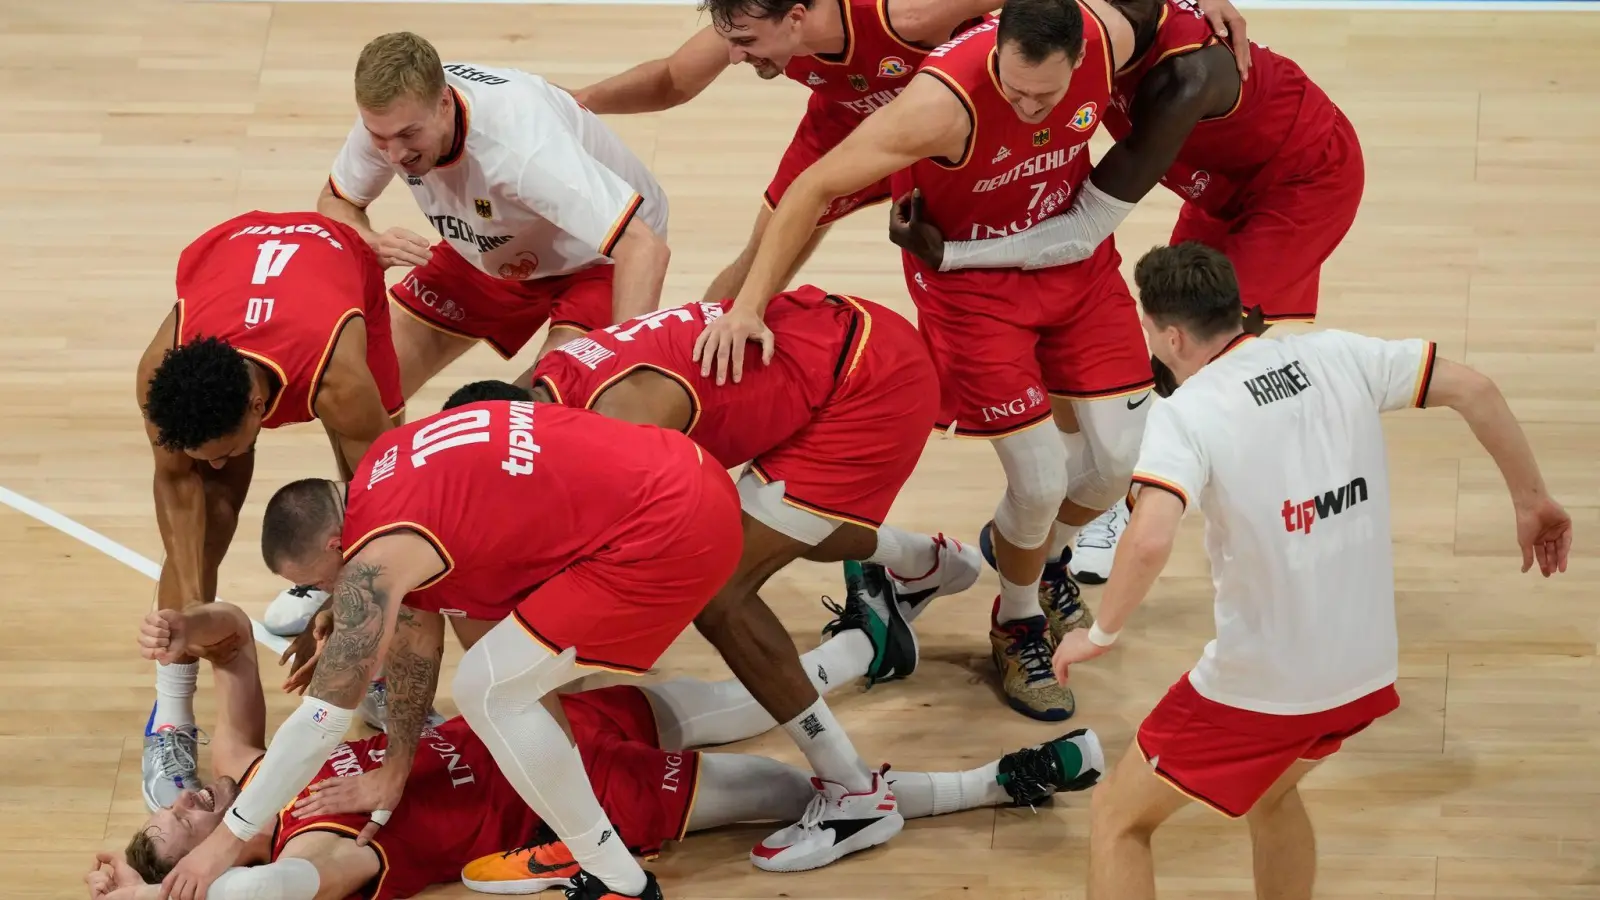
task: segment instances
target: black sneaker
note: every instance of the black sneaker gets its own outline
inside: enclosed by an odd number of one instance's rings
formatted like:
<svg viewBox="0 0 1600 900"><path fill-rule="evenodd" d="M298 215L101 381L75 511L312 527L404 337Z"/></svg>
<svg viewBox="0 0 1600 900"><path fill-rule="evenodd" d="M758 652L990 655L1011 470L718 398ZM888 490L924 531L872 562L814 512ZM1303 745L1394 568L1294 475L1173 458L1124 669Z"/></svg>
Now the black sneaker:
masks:
<svg viewBox="0 0 1600 900"><path fill-rule="evenodd" d="M864 631L874 649L874 657L867 673L867 687L910 677L916 668L919 652L915 634L906 621L891 578L882 565L850 561L844 563L847 598L842 607L825 596L822 603L837 616L823 628L822 633L830 638L851 629Z"/></svg>
<svg viewBox="0 0 1600 900"><path fill-rule="evenodd" d="M1000 759L997 780L1011 798L1015 807L1037 807L1051 805L1055 793L1086 790L1097 784L1105 768L1104 754L1097 735L1090 729L1079 729L1039 746L1026 748L1010 753Z"/></svg>
<svg viewBox="0 0 1600 900"><path fill-rule="evenodd" d="M653 873L646 872L646 885L639 895L628 895L607 887L600 879L587 872L581 870L572 878L571 885L565 889L567 900L663 900L663 894Z"/></svg>

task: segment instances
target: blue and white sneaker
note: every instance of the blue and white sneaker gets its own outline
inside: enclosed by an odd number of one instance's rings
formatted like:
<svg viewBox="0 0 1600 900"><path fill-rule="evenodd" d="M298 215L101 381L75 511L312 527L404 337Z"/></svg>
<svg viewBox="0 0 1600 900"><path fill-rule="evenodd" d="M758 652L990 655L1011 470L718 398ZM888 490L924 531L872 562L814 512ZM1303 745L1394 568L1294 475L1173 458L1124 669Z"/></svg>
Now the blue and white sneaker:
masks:
<svg viewBox="0 0 1600 900"><path fill-rule="evenodd" d="M171 806L184 791L199 791L203 786L198 776L198 746L206 741L194 725L163 727L145 734L142 761L142 793L147 809L152 813Z"/></svg>

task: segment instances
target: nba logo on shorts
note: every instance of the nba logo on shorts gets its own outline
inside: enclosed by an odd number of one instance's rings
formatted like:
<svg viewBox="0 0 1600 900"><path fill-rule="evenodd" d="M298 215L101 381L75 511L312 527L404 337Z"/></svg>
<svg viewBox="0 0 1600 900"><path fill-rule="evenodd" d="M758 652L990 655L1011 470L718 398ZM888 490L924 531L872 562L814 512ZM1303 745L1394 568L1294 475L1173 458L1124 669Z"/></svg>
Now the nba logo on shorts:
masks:
<svg viewBox="0 0 1600 900"><path fill-rule="evenodd" d="M890 56L880 61L879 76L887 78L896 78L904 76L908 70L903 60L897 57Z"/></svg>
<svg viewBox="0 0 1600 900"><path fill-rule="evenodd" d="M1089 102L1082 105L1075 113L1071 121L1071 127L1079 131L1087 131L1092 129L1096 123L1097 105L1093 102Z"/></svg>
<svg viewBox="0 0 1600 900"><path fill-rule="evenodd" d="M1042 147L1049 143L1051 135L1050 129L1046 128L1035 132L1032 136L1032 145L1035 147Z"/></svg>
<svg viewBox="0 0 1600 900"><path fill-rule="evenodd" d="M857 74L849 74L848 79L851 86L858 91L864 92L869 89L869 84L864 76Z"/></svg>
<svg viewBox="0 0 1600 900"><path fill-rule="evenodd" d="M492 218L492 209L490 201L483 199L474 199L474 206L476 214L482 218L487 219Z"/></svg>

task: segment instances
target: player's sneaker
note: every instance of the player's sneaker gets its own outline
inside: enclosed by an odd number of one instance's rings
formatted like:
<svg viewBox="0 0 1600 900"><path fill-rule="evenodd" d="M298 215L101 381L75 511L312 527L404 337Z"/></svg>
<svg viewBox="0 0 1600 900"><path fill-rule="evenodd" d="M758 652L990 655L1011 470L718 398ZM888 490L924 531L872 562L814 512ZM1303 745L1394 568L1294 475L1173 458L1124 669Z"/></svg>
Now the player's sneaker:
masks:
<svg viewBox="0 0 1600 900"><path fill-rule="evenodd" d="M897 602L895 589L886 569L882 565L844 562L847 597L842 607L827 598L822 602L837 617L823 627L823 635L832 637L848 630L860 630L866 634L874 650L874 657L867 671L867 686L908 678L915 670L919 653L916 637L903 615L903 607Z"/></svg>
<svg viewBox="0 0 1600 900"><path fill-rule="evenodd" d="M309 625L312 619L330 597L327 593L307 585L297 585L284 590L269 605L263 614L262 625L268 632L278 636L291 637L301 634Z"/></svg>
<svg viewBox="0 0 1600 900"><path fill-rule="evenodd" d="M1104 753L1097 735L1090 729L1078 729L1039 746L1024 748L1001 757L997 781L1011 798L1013 807L1037 807L1051 805L1055 793L1086 790L1097 784L1105 770Z"/></svg>
<svg viewBox="0 0 1600 900"><path fill-rule="evenodd" d="M1052 639L1058 642L1065 633L1073 629L1090 627L1094 620L1087 607L1081 602L1079 585L1072 579L1069 563L1075 559L1071 548L1066 548L1058 559L1046 561L1040 576L1038 595L1040 607L1047 618ZM994 554L992 539L993 521L984 526L980 533L979 548L983 559L998 573L998 567Z"/></svg>
<svg viewBox="0 0 1600 900"><path fill-rule="evenodd" d="M199 791L203 786L198 777L198 747L204 740L195 725L164 727L145 735L142 762L142 792L147 807L151 813L171 806L184 790Z"/></svg>
<svg viewBox="0 0 1600 900"><path fill-rule="evenodd" d="M387 723L387 694L386 679L381 677L370 682L366 693L357 710L363 721L371 728L378 731L386 731ZM424 726L436 728L447 720L431 706Z"/></svg>
<svg viewBox="0 0 1600 900"><path fill-rule="evenodd" d="M1070 559L1071 574L1080 582L1097 585L1105 583L1109 579L1117 544L1128 523L1129 512L1125 499L1120 501L1087 525L1078 535Z"/></svg>
<svg viewBox="0 0 1600 900"><path fill-rule="evenodd" d="M873 775L872 787L865 792L851 793L842 785L812 777L812 784L817 791L800 820L768 837L751 851L751 862L766 871L793 872L821 868L846 855L888 842L902 830L904 821L888 780L884 777L889 768L885 766Z"/></svg>
<svg viewBox="0 0 1600 900"><path fill-rule="evenodd" d="M982 559L979 550L939 533L933 539L936 550L936 560L932 569L924 574L908 578L902 573L889 572L896 589L897 598L906 621L911 622L936 598L960 593L973 586L981 573Z"/></svg>
<svg viewBox="0 0 1600 900"><path fill-rule="evenodd" d="M566 897L570 900L663 900L663 895L655 876L647 870L645 888L638 894L632 895L608 888L600 879L587 872L579 871L566 889Z"/></svg>
<svg viewBox="0 0 1600 900"><path fill-rule="evenodd" d="M569 885L580 872L580 868L563 842L542 822L534 839L529 843L509 851L487 855L468 863L462 870L461 881L464 886L476 892L492 894L530 894Z"/></svg>
<svg viewBox="0 0 1600 900"><path fill-rule="evenodd" d="M991 618L991 638L992 658L1000 674L1004 691L1012 708L1029 717L1045 721L1062 721L1075 713L1075 700L1072 690L1058 682L1052 669L1052 658L1055 647L1046 615L1040 615L1004 623L996 622L1000 599L997 594Z"/></svg>

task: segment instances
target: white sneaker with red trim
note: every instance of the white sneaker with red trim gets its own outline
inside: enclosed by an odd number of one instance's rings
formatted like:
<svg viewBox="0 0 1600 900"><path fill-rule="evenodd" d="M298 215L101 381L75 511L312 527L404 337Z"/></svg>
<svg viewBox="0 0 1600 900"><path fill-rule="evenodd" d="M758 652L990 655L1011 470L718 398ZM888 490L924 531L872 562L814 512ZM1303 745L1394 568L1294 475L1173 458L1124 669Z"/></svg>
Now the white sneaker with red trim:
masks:
<svg viewBox="0 0 1600 900"><path fill-rule="evenodd" d="M913 577L889 570L895 584L897 599L907 623L914 620L933 599L963 592L975 585L982 571L983 560L978 548L968 546L941 533L932 538L936 547L936 563L930 571Z"/></svg>
<svg viewBox="0 0 1600 900"><path fill-rule="evenodd" d="M851 793L842 785L813 777L812 784L818 790L799 822L770 836L751 850L751 863L764 870L779 872L797 872L823 867L849 854L885 843L897 835L905 825L886 775L888 768L886 764L873 778L872 788L865 792Z"/></svg>

